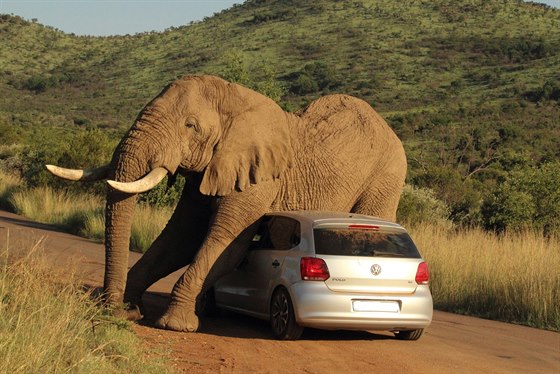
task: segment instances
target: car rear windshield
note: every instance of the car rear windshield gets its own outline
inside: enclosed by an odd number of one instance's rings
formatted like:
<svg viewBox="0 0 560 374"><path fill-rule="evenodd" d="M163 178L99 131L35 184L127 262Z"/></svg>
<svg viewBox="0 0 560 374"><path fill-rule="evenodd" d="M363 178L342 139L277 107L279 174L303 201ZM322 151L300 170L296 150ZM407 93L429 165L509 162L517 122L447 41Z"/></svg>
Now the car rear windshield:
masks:
<svg viewBox="0 0 560 374"><path fill-rule="evenodd" d="M341 228L314 228L314 238L316 254L348 256L385 257L414 258L419 258L421 257L417 249L409 235L405 232L399 231L391 231L360 229L353 229L345 227Z"/></svg>

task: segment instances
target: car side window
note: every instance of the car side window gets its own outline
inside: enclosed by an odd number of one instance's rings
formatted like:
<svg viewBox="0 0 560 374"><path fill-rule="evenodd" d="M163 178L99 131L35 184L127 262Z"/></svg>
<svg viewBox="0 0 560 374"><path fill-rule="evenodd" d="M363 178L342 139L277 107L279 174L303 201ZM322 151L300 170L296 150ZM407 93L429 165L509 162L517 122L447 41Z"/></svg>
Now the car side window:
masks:
<svg viewBox="0 0 560 374"><path fill-rule="evenodd" d="M262 221L251 243L250 249L255 250L263 249L284 250L290 249L298 245L301 239L300 226L298 221L287 217L277 216L265 216Z"/></svg>

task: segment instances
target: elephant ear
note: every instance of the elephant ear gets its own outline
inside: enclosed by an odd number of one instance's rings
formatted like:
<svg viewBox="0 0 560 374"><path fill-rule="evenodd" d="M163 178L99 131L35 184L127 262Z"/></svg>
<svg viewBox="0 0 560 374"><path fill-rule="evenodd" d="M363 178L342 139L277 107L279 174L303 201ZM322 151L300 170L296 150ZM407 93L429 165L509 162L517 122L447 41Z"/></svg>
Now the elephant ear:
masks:
<svg viewBox="0 0 560 374"><path fill-rule="evenodd" d="M289 125L286 114L279 108L271 108L270 103L250 110L236 116L225 130L222 139L215 148L214 154L204 173L203 179L200 186L200 192L207 195L225 196L234 191L242 191L257 183L279 178L292 165L293 155L289 133Z"/></svg>

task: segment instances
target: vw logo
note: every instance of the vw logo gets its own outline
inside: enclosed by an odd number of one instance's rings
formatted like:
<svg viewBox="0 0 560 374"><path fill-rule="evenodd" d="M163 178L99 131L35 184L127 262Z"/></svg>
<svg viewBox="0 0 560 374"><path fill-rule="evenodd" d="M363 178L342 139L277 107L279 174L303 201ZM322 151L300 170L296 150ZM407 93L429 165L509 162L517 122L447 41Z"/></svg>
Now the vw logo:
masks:
<svg viewBox="0 0 560 374"><path fill-rule="evenodd" d="M378 264L373 264L370 269L372 274L375 276L379 275L381 272L381 266Z"/></svg>

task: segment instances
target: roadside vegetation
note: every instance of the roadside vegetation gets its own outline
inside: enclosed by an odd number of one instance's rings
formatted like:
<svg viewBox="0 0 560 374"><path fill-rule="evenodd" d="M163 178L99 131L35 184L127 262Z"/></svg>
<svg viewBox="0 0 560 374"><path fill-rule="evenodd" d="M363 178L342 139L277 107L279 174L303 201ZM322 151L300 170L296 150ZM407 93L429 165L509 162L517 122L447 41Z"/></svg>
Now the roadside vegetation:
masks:
<svg viewBox="0 0 560 374"><path fill-rule="evenodd" d="M67 167L93 167L107 163L116 144L143 106L171 81L186 74L215 74L259 91L273 98L285 109L292 112L320 96L331 93L347 93L368 101L389 123L404 143L409 162L407 180L397 219L412 230L435 275L432 285L437 308L560 330L558 301L559 277L552 269L558 268L560 221L560 33L560 10L526 1L448 0L397 2L390 0L357 0L341 2L322 0L250 1L198 22L156 33L109 37L78 37L10 15L0 15L0 33L6 48L0 56L0 194L0 207L96 240L103 240L103 183L84 184L63 182L46 173L44 164L57 164ZM143 252L162 229L178 199L184 180L180 179L168 192L163 185L140 197L132 229L131 249Z"/></svg>
<svg viewBox="0 0 560 374"><path fill-rule="evenodd" d="M84 290L76 273L69 270L54 266L41 254L41 242L28 247L18 248L6 246L0 250L0 372L5 373L161 373L171 372L160 351L157 359L153 353L145 351L127 321L110 317L105 310L98 306L90 291ZM11 257L14 252L25 253L22 257L16 258Z"/></svg>
<svg viewBox="0 0 560 374"><path fill-rule="evenodd" d="M100 196L88 193L69 192L46 186L28 188L20 178L4 173L0 171L0 207L9 210L38 222L50 224L71 233L99 241L104 240L104 199ZM171 216L173 208L169 206L151 206L147 203L141 203L136 208L131 231L131 250L144 252L162 230Z"/></svg>
<svg viewBox="0 0 560 374"><path fill-rule="evenodd" d="M411 227L411 234L422 254L428 261L432 278L430 284L434 300L434 307L441 310L552 330L560 332L560 274L556 271L560 266L560 236L543 237L542 233L529 230L496 234L477 228L452 230L428 224L421 224Z"/></svg>
<svg viewBox="0 0 560 374"><path fill-rule="evenodd" d="M435 198L432 191L406 186L399 212L400 221L409 229L422 254L429 263L432 276L431 287L436 308L442 310L532 326L560 332L560 274L552 269L560 269L560 236L556 234L544 236L542 232L527 228L516 231L491 232L478 228L459 228L448 219L448 211L444 204ZM46 188L23 189L17 179L0 173L0 204L10 204L15 211L37 221L49 223L80 235L99 240L103 240L103 200L97 197L58 191ZM138 206L132 231L131 248L138 251L145 251L161 231L171 214L172 207L163 208L143 203ZM13 192L2 193L3 189Z"/></svg>

